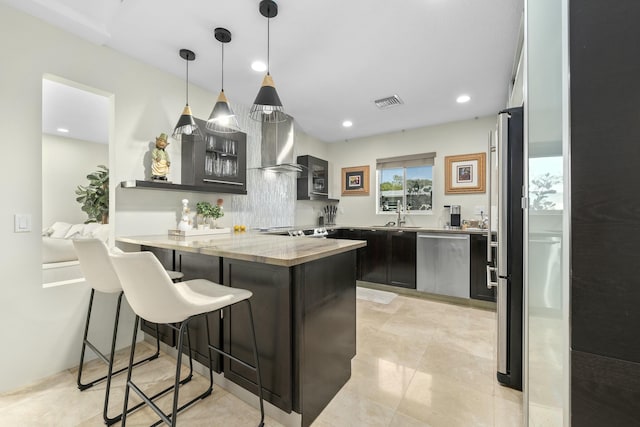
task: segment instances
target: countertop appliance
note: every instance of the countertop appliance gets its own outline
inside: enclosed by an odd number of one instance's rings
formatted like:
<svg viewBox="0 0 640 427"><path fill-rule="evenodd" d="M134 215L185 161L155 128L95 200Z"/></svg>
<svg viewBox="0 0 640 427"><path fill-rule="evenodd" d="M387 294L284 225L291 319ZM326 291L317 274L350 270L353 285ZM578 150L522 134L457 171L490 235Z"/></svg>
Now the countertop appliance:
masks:
<svg viewBox="0 0 640 427"><path fill-rule="evenodd" d="M417 249L416 290L436 294L465 298L470 298L470 236L466 234L426 233L417 233Z"/></svg>
<svg viewBox="0 0 640 427"><path fill-rule="evenodd" d="M450 222L449 220L450 228L453 229L460 229L461 227L461 206L459 205L446 205L443 207L448 208L449 208Z"/></svg>
<svg viewBox="0 0 640 427"><path fill-rule="evenodd" d="M518 390L522 389L523 314L523 238L523 191L524 179L523 166L524 160L523 107L516 107L499 112L496 132L492 132L489 139L489 163L490 177L489 182L490 216L489 221L490 227L487 233L487 286L497 288L497 379L501 384Z"/></svg>

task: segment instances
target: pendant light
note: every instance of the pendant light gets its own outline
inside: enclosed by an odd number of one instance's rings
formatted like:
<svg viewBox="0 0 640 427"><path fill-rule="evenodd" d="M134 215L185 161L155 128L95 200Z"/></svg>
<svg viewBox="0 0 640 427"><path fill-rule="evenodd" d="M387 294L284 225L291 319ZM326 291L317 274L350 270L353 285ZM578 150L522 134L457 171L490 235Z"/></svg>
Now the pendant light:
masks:
<svg viewBox="0 0 640 427"><path fill-rule="evenodd" d="M259 7L260 13L267 18L267 73L264 78L260 89L250 110L250 117L255 120L263 122L275 123L284 121L288 118L283 111L283 107L270 74L269 64L270 44L270 26L269 28L270 19L277 16L278 11L277 4L272 0L261 0Z"/></svg>
<svg viewBox="0 0 640 427"><path fill-rule="evenodd" d="M189 62L195 60L196 56L195 53L187 49L180 49L179 53L180 57L184 59L186 63L186 104L182 113L176 125L172 136L177 139L180 139L182 134L191 135L199 135L200 133L191 111L189 104L189 96L188 98L189 90L189 73L188 75Z"/></svg>
<svg viewBox="0 0 640 427"><path fill-rule="evenodd" d="M228 100L224 92L224 45L232 40L230 31L224 28L215 28L214 33L215 38L221 43L222 50L221 59L221 90L216 102L210 115L206 125L207 129L222 133L232 133L239 132L240 128L237 121L237 117L229 105Z"/></svg>

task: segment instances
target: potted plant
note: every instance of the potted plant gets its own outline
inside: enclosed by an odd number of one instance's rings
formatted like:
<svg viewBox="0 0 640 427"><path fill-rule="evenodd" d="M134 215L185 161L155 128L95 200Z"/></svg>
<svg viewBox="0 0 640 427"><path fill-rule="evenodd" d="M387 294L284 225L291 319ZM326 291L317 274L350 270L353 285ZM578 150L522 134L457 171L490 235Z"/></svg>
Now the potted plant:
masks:
<svg viewBox="0 0 640 427"><path fill-rule="evenodd" d="M207 201L200 201L202 202L197 202L196 207L197 213L202 221L197 222L206 226L209 225L213 228L215 228L217 219L224 216L224 212L221 206L217 204L213 205Z"/></svg>
<svg viewBox="0 0 640 427"><path fill-rule="evenodd" d="M87 179L89 180L89 184L85 186L79 184L75 192L77 196L76 201L82 205L81 210L88 214L88 218L84 223L89 223L96 222L104 224L108 224L109 210L109 169L103 165L98 165L98 170L87 175Z"/></svg>

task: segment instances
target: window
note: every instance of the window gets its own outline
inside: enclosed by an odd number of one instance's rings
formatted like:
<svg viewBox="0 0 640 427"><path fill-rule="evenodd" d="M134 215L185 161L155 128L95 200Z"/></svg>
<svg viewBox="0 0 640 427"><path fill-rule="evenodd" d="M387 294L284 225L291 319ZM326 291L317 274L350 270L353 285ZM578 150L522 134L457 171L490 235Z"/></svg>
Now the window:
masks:
<svg viewBox="0 0 640 427"><path fill-rule="evenodd" d="M551 157L538 157L529 159L529 191L530 209L537 211L554 211L563 210L563 160L562 156L555 156Z"/></svg>
<svg viewBox="0 0 640 427"><path fill-rule="evenodd" d="M396 157L377 160L377 212L382 213L391 211L396 212L399 203L403 210L408 213L432 214L432 176L435 153L427 153L416 155Z"/></svg>

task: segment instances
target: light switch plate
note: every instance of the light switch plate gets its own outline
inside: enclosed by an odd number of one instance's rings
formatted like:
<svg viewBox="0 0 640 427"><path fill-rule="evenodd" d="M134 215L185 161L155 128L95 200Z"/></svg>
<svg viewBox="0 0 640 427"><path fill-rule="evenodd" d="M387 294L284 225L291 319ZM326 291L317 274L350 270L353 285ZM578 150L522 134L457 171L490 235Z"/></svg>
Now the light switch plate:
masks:
<svg viewBox="0 0 640 427"><path fill-rule="evenodd" d="M32 219L31 214L14 214L14 232L18 233L21 232L32 232Z"/></svg>

